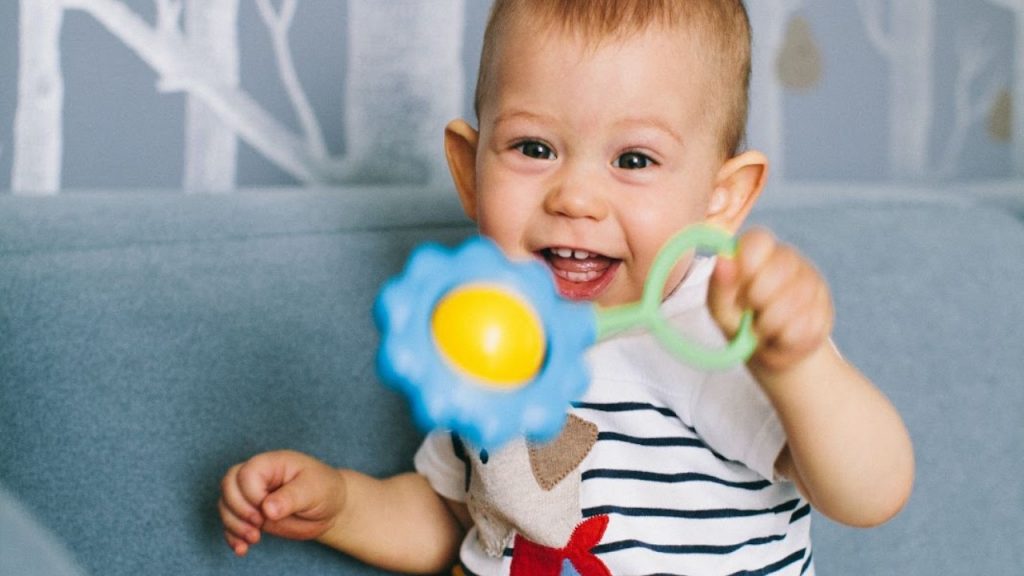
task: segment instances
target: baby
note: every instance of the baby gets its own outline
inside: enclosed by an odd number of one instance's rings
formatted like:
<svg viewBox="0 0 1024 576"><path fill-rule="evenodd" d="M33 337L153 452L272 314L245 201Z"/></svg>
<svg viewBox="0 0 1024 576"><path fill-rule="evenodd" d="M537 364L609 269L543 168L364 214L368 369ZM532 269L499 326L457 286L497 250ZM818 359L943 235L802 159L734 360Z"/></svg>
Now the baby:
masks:
<svg viewBox="0 0 1024 576"><path fill-rule="evenodd" d="M415 457L416 472L378 480L292 452L264 453L231 468L223 480L220 511L229 545L241 556L265 533L319 541L386 570L432 574L452 567L462 574L813 574L809 508L847 525L872 527L893 517L908 499L914 475L911 442L899 414L873 384L844 360L830 339L834 312L828 286L809 261L763 229L743 233L735 260L689 256L677 265L666 286L662 311L678 329L702 341L719 344L736 332L743 309L753 309L759 346L744 367L708 374L675 362L644 333L627 333L601 343L589 352L592 386L572 407L560 437L545 446L518 440L490 455L446 432L429 435ZM762 153L740 150L746 117L751 32L741 0L495 0L486 31L476 94L477 129L458 119L445 130L445 150L457 192L467 215L512 258L536 258L547 264L562 296L609 306L638 300L656 251L677 231L700 221L737 233L762 190L769 165Z"/></svg>

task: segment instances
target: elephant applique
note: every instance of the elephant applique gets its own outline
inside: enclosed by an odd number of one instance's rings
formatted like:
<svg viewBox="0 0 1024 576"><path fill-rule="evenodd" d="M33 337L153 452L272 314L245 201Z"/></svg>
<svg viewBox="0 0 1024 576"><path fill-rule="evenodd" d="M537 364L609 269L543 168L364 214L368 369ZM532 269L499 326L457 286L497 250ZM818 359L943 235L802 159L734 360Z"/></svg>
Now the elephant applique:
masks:
<svg viewBox="0 0 1024 576"><path fill-rule="evenodd" d="M537 445L518 438L494 453L476 452L456 439L456 449L467 464L468 495L467 504L477 530L480 543L487 554L499 558L514 541L511 575L518 576L577 574L581 576L610 576L610 572L590 550L600 542L609 521L606 515L583 520L580 502L582 478L581 464L597 442L597 425L570 414L559 436L551 442Z"/></svg>

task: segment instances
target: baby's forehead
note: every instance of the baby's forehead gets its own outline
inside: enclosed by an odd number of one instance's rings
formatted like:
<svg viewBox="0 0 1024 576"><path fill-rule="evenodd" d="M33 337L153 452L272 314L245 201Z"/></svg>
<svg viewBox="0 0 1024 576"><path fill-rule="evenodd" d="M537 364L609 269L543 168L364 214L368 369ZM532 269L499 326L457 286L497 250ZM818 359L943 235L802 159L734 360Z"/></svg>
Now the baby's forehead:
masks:
<svg viewBox="0 0 1024 576"><path fill-rule="evenodd" d="M479 120L485 107L493 103L497 91L501 89L498 72L506 58L514 57L517 51L542 49L545 38L569 37L592 51L654 30L685 41L676 45L695 57L696 66L711 72L707 77L708 102L704 104L708 115L715 117L722 130L722 143L726 153L735 153L740 146L746 122L750 64L750 29L746 13L741 0L622 0L614 3L586 0L496 0L485 36L476 88L475 109ZM672 58L672 54L653 54L651 58Z"/></svg>
<svg viewBox="0 0 1024 576"><path fill-rule="evenodd" d="M595 19L566 19L541 12L522 13L507 22L494 40L500 43L512 37L529 41L545 37L558 37L571 39L586 48L594 50L606 45L625 41L652 32L665 34L672 37L689 40L704 36L709 30L694 19L674 18L612 21ZM696 43L703 47L705 42Z"/></svg>
<svg viewBox="0 0 1024 576"><path fill-rule="evenodd" d="M606 30L547 23L533 24L529 19L521 19L516 26L504 29L491 50L482 57L477 88L477 107L502 89L503 72L510 61L522 66L522 55L529 53L560 51L559 56L571 55L566 66L582 63L616 50L626 44L650 52L649 58L665 60L685 57L704 69L714 68L714 57L705 57L704 52L711 52L711 48L690 30L655 25L634 29ZM661 36L670 41L634 42L640 37ZM607 73L616 73L613 69Z"/></svg>
<svg viewBox="0 0 1024 576"><path fill-rule="evenodd" d="M508 30L486 67L482 66L477 95L478 114L482 106L502 101L504 93L507 89L522 90L522 80L540 68L559 76L571 75L583 68L590 77L603 76L611 78L628 76L638 83L649 76L630 74L623 76L623 66L633 66L619 57L624 52L629 54L628 61L664 62L662 73L678 77L684 67L690 85L697 84L712 93L711 84L717 83L718 73L711 74L710 60L701 54L707 47L692 35L659 27L651 27L630 32L589 38L575 30L549 26L540 30L524 25L515 30ZM543 90L545 86L531 84L531 90Z"/></svg>

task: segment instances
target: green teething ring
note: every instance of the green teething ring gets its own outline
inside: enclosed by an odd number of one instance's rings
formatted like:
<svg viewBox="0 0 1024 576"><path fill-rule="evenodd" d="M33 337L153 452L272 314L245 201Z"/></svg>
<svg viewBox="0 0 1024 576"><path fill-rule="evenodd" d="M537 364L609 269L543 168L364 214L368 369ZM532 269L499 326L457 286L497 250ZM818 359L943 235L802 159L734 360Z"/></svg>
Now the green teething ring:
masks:
<svg viewBox="0 0 1024 576"><path fill-rule="evenodd" d="M665 349L683 361L704 370L721 370L744 362L753 352L758 344L752 330L753 314L750 310L744 312L736 335L723 349L710 349L685 340L669 324L659 312L664 287L671 272L680 258L692 249L703 248L724 257L733 257L736 251L736 241L730 234L708 225L700 224L689 227L673 236L659 252L649 274L641 300L637 302L597 310L597 340L603 340L617 333L636 327L644 327L652 332Z"/></svg>

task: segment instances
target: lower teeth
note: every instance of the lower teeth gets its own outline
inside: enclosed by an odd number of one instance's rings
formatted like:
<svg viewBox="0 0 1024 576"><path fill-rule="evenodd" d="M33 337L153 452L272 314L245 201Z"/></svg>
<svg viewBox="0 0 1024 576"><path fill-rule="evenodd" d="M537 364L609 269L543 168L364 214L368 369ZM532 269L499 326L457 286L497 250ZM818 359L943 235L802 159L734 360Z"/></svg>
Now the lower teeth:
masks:
<svg viewBox="0 0 1024 576"><path fill-rule="evenodd" d="M599 274L595 272L565 272L564 277L568 280L575 282L585 282L590 281L598 277Z"/></svg>

